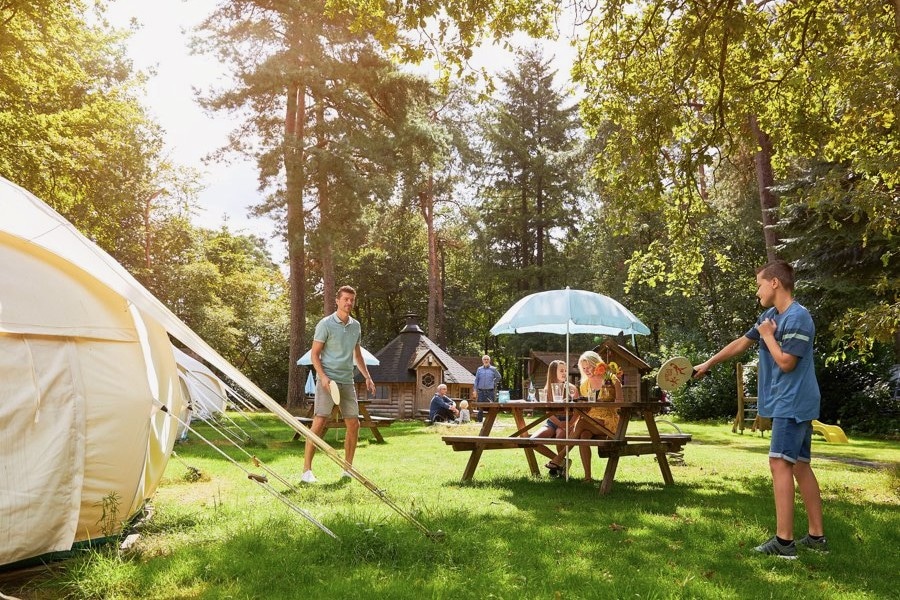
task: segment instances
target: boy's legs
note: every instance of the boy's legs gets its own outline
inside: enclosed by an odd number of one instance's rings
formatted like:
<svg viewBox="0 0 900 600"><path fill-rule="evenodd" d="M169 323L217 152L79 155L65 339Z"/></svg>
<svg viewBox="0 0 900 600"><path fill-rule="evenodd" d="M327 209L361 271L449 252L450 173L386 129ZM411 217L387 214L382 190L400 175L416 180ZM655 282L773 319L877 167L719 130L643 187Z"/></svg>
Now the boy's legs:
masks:
<svg viewBox="0 0 900 600"><path fill-rule="evenodd" d="M794 474L808 518L808 534L815 536L820 536L824 535L823 515L820 489L815 475L809 462L799 461L794 468Z"/></svg>
<svg viewBox="0 0 900 600"><path fill-rule="evenodd" d="M817 526L821 527L821 503L818 491L818 485L809 465L811 440L811 422L807 421L798 423L793 418L773 418L769 457L770 469L772 473L776 516L776 535L783 540L793 540L794 502L795 493L794 478L796 478L806 505L808 497L814 510L810 517L811 528L814 519L818 519ZM818 499L817 503L812 496Z"/></svg>
<svg viewBox="0 0 900 600"><path fill-rule="evenodd" d="M793 527L794 499L795 494L793 470L795 466L783 458L770 458L769 462L773 480L773 488L775 504L776 522L776 535L783 540L794 540Z"/></svg>

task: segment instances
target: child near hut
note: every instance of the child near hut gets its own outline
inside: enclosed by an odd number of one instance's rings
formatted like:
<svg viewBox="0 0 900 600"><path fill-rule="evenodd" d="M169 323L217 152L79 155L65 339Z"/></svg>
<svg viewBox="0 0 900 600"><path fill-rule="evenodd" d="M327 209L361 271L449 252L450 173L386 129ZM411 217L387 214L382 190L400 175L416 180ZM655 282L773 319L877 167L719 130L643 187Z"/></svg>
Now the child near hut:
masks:
<svg viewBox="0 0 900 600"><path fill-rule="evenodd" d="M459 405L459 409L458 422L462 424L470 422L470 412L468 408L469 404L467 400L462 400Z"/></svg>

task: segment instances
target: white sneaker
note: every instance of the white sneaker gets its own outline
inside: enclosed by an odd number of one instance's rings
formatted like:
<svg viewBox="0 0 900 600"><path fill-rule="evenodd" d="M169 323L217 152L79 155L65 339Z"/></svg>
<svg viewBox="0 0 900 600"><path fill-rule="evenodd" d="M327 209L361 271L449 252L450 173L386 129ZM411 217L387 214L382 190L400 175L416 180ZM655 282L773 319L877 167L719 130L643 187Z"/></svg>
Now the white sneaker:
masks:
<svg viewBox="0 0 900 600"><path fill-rule="evenodd" d="M315 483L318 481L311 470L308 470L303 473L301 477L301 481L305 483Z"/></svg>
<svg viewBox="0 0 900 600"><path fill-rule="evenodd" d="M341 479L347 478L351 478L353 477L351 473L349 471L345 470L341 472Z"/></svg>

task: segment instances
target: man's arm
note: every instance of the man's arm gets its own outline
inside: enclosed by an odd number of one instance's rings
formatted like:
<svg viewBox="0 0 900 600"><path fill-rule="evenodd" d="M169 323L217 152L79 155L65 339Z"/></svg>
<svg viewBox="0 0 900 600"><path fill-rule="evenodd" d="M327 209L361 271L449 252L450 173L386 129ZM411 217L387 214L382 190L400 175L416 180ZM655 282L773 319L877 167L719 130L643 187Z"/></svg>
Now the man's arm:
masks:
<svg viewBox="0 0 900 600"><path fill-rule="evenodd" d="M316 340L313 340L311 351L311 356L312 364L319 376L319 380L327 390L330 380L325 372L321 362L321 353L324 347L324 342Z"/></svg>
<svg viewBox="0 0 900 600"><path fill-rule="evenodd" d="M731 342L705 362L698 365L694 368L696 378L701 378L715 365L735 357L743 353L753 345L754 341L744 335Z"/></svg>
<svg viewBox="0 0 900 600"><path fill-rule="evenodd" d="M366 388L373 396L376 392L376 387L370 375L362 353L361 347L358 343L354 349L354 356L357 367L365 378Z"/></svg>

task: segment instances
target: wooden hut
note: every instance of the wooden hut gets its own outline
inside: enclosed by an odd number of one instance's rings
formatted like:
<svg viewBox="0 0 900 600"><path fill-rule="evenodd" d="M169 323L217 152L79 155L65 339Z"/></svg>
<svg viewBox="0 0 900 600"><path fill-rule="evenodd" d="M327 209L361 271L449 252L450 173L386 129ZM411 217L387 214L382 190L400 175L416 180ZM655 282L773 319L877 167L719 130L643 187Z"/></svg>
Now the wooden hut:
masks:
<svg viewBox="0 0 900 600"><path fill-rule="evenodd" d="M474 384L474 375L428 338L418 324L418 316L410 314L406 318L406 324L397 336L375 354L381 365L373 365L368 368L378 391L369 406L369 413L394 418L418 418L423 410L427 410L439 384L444 382L448 387L448 395L453 398L469 398ZM357 388L361 398L365 392L364 382L357 376Z"/></svg>

